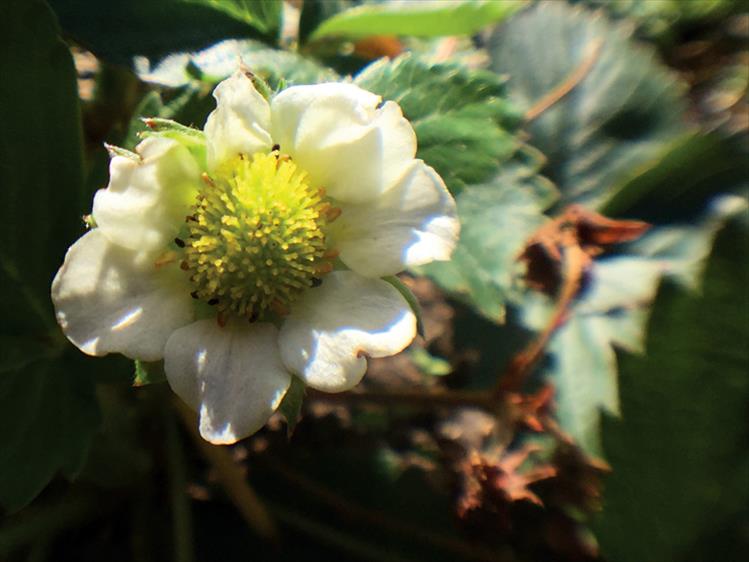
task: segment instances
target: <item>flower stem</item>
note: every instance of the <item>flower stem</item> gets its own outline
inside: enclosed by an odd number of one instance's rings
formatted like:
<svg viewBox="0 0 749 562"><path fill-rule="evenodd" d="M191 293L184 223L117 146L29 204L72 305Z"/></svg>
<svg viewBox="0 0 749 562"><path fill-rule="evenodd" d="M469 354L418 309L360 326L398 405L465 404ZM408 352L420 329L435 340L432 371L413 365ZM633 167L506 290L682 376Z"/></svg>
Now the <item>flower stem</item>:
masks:
<svg viewBox="0 0 749 562"><path fill-rule="evenodd" d="M197 429L197 417L193 411L180 401L175 399L175 407L183 423L201 454L215 470L219 481L226 491L228 497L238 510L248 525L252 529L260 536L274 542L278 540L278 531L275 523L254 490L250 487L242 470L233 460L228 448L212 445L204 440L200 435Z"/></svg>
<svg viewBox="0 0 749 562"><path fill-rule="evenodd" d="M185 461L183 448L178 430L175 412L167 408L165 412L166 440L166 446L169 480L169 491L171 503L173 523L173 533L174 557L175 562L193 562L195 558L193 547L193 526L190 500L186 493L186 484Z"/></svg>

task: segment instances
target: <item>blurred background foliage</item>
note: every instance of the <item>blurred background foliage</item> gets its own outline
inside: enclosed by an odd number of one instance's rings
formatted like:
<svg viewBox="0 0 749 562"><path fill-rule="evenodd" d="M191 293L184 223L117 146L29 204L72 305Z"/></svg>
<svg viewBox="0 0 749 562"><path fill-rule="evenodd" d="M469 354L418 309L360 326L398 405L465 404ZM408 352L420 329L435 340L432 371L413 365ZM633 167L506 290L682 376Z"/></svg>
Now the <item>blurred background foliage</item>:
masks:
<svg viewBox="0 0 749 562"><path fill-rule="evenodd" d="M0 171L0 311L0 423L6 430L0 450L0 559L13 560L296 560L684 561L737 560L749 549L749 432L745 417L749 394L748 154L749 14L742 2L731 0L468 0L425 2L334 0L7 0L0 25ZM161 116L201 128L213 105L211 89L235 68L238 57L272 88L347 79L400 104L418 134L419 156L439 171L456 198L463 230L453 261L425 266L401 276L422 303L425 336L398 357L372 361L363 388L338 396L298 391L284 408L290 430L279 415L262 431L232 448L212 447L194 436L192 415L176 404L154 365L138 365L119 357L85 359L59 332L49 299L49 285L68 245L79 236L95 190L107 184L107 142L132 149L144 128L141 117Z"/></svg>

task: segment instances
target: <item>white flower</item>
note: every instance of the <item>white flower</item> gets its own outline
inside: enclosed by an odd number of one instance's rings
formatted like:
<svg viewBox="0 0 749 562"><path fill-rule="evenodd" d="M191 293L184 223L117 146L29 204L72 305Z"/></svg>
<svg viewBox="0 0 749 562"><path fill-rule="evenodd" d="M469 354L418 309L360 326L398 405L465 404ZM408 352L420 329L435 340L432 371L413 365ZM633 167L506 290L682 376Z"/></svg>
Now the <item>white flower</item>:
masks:
<svg viewBox="0 0 749 562"><path fill-rule="evenodd" d="M72 245L51 287L58 320L69 340L87 354L99 356L115 351L142 361L162 360L172 390L200 413L200 434L213 443L231 443L260 429L280 404L295 374L311 387L334 393L355 387L366 371L366 357L388 356L402 351L415 337L416 318L399 292L381 278L432 260L448 260L459 234L454 202L437 173L415 157L417 138L398 106L351 84L335 83L287 88L267 103L246 75L239 71L216 87L217 106L208 119L203 133L150 135L137 148L137 155L115 155L110 164L110 184L95 195L92 215L96 226Z"/></svg>

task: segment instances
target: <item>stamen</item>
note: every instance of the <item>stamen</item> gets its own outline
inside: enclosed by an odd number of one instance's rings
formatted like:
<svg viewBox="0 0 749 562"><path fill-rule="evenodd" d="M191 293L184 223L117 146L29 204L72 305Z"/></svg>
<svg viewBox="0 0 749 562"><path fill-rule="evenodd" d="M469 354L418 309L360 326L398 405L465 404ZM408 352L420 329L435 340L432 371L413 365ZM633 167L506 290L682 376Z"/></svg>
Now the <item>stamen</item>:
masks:
<svg viewBox="0 0 749 562"><path fill-rule="evenodd" d="M188 238L180 239L184 244L184 258L182 268L188 270L198 298L217 308L220 326L226 323L228 314L241 316L251 321L260 320L269 309L279 315L288 314L290 304L307 289L320 283L320 276L333 270L332 261L339 253L326 247L326 225L342 212L323 200L324 190L310 187L307 175L287 156L273 152L248 157L241 155L214 171L212 178L203 174L205 186L197 196L193 214L187 217Z"/></svg>

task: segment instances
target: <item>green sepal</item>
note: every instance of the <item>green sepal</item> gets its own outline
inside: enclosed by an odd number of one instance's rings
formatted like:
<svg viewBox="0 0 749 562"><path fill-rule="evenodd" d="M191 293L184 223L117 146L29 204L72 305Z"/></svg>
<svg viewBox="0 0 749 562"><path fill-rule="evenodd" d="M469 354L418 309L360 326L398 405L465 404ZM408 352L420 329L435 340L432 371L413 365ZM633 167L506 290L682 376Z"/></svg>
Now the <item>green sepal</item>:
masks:
<svg viewBox="0 0 749 562"><path fill-rule="evenodd" d="M141 134L148 137L151 134L157 134L161 136L165 136L179 140L186 137L194 142L205 142L205 137L202 131L183 125L170 119L154 117L142 119L149 129Z"/></svg>
<svg viewBox="0 0 749 562"><path fill-rule="evenodd" d="M186 126L170 119L154 117L141 119L148 129L138 134L142 138L152 137L155 136L169 138L178 142L188 149L198 162L202 169L206 169L206 141L203 131Z"/></svg>
<svg viewBox="0 0 749 562"><path fill-rule="evenodd" d="M133 386L138 387L158 383L162 383L166 381L166 377L164 369L163 361L148 362L139 360L134 360L134 373Z"/></svg>
<svg viewBox="0 0 749 562"><path fill-rule="evenodd" d="M396 276L388 276L381 279L392 285L404 297L415 316L417 321L417 332L423 339L425 336L422 314L422 310L418 300L409 288Z"/></svg>
<svg viewBox="0 0 749 562"><path fill-rule="evenodd" d="M142 159L138 154L129 150L111 144L105 143L104 145L111 158L112 157L119 156L127 158L138 162Z"/></svg>
<svg viewBox="0 0 749 562"><path fill-rule="evenodd" d="M295 428L301 417L301 411L304 398L306 391L306 385L299 377L292 376L291 384L279 407L278 411L282 414L286 421L287 425L287 435L290 439L295 429Z"/></svg>

